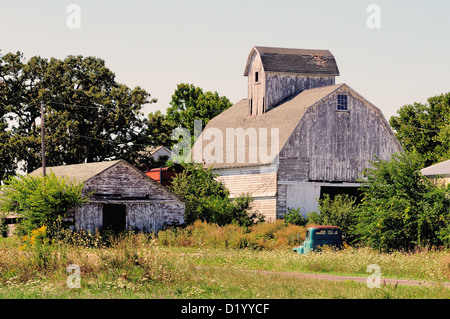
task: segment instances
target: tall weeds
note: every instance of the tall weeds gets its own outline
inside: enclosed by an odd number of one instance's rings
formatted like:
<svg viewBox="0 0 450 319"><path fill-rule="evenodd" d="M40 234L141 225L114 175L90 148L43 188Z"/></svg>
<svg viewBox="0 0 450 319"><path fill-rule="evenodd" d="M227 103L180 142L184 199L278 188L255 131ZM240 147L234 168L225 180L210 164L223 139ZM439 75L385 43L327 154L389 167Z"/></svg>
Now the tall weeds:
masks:
<svg viewBox="0 0 450 319"><path fill-rule="evenodd" d="M198 220L192 224L183 229L175 228L169 228L158 233L157 240L159 244L166 246L201 247L205 246L217 248L234 248L239 249L246 248L259 250L264 249L271 249L295 245L299 245L305 238L306 226L298 226L290 224L285 224L283 220L278 220L272 223L259 223L247 228L232 224L220 226Z"/></svg>

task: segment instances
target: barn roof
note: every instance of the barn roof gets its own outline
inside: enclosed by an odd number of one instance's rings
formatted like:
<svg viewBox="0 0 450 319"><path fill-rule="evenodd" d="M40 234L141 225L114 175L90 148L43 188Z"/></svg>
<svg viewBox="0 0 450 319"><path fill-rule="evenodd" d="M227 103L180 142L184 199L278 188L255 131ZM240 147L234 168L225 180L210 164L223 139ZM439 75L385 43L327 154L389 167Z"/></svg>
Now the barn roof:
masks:
<svg viewBox="0 0 450 319"><path fill-rule="evenodd" d="M216 169L247 167L253 166L270 165L283 148L308 109L313 107L324 99L331 95L339 89L343 88L369 105L384 118L380 110L346 84L339 84L321 87L305 90L277 106L265 113L254 116L248 116L248 111L249 105L247 99L243 99L208 122L202 134L209 128L219 129L222 134L225 141L227 128L241 128L245 131L254 127L259 135L259 128L267 128L268 133L267 144L267 153L270 154L271 144L270 132L271 128L279 128L279 138L278 151L273 157L271 162L261 162L258 155L256 163L250 163L249 158L249 154L253 151L249 148L247 142L244 150L238 149L238 144L235 140L232 150L224 140L223 145L223 163L210 163L205 159L205 167L212 166ZM237 155L245 151L245 163L241 163L237 162ZM231 151L235 159L232 163L227 163L226 153ZM202 155L206 145L207 146L212 143L205 139L203 146ZM385 124L393 137L396 141L394 134L385 120ZM194 154L194 160L199 161L195 156L195 150L196 148L195 143L192 151Z"/></svg>
<svg viewBox="0 0 450 319"><path fill-rule="evenodd" d="M74 179L78 182L84 182L96 176L104 171L109 168L122 161L123 160L116 160L112 161L108 161L89 163L75 164L59 166L54 166L46 167L46 172L48 173L52 172L59 177L68 177ZM42 167L35 170L28 175L32 176L38 176L43 174Z"/></svg>
<svg viewBox="0 0 450 319"><path fill-rule="evenodd" d="M249 71L251 62L254 54L259 54L261 58L264 70L266 72L289 73L299 74L339 76L339 71L334 57L329 50L294 49L288 48L265 47L261 46L254 46L249 55L244 72L244 76L247 76Z"/></svg>
<svg viewBox="0 0 450 319"><path fill-rule="evenodd" d="M446 175L450 175L450 159L443 162L432 165L428 167L422 169L421 172L424 176L431 176Z"/></svg>
<svg viewBox="0 0 450 319"><path fill-rule="evenodd" d="M210 128L216 128L220 130L225 138L226 128L242 128L244 131L250 128L254 128L257 130L260 128L268 128L268 134L270 134L270 128L279 128L279 145L277 154L281 150L309 107L315 104L341 87L346 84L339 84L305 90L292 98L267 112L256 116L248 116L248 100L244 99L234 105L209 121L205 129ZM239 151L235 142L233 149L228 149L224 143L223 153L224 163L213 163L214 168L242 167L243 166L259 166L265 164L267 165L271 163L261 163L259 157L257 162L252 164L248 163L237 163L236 160L232 163L226 163L226 152L232 152L236 155ZM267 146L269 152L271 148L271 140L269 136ZM246 160L250 152L249 147L245 147ZM209 143L203 141L203 147Z"/></svg>

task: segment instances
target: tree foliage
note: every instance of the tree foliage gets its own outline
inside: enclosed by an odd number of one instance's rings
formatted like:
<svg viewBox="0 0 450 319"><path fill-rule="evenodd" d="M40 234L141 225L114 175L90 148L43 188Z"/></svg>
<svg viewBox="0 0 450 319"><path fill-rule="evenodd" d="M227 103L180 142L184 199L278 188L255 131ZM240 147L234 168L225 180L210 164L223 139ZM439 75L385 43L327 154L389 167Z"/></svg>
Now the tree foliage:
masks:
<svg viewBox="0 0 450 319"><path fill-rule="evenodd" d="M207 91L205 94L202 89L191 84L182 83L177 85L177 88L172 96L170 104L172 106L167 109L167 120L181 127L188 129L192 137L194 136L194 120L198 119L202 120L203 127L207 125L210 120L221 113L232 105L228 98L221 96L216 92Z"/></svg>
<svg viewBox="0 0 450 319"><path fill-rule="evenodd" d="M398 139L406 152L416 152L422 156L425 160L423 164L427 166L450 158L450 92L429 98L427 104L417 103L402 106L398 111L398 116L391 117L390 124L395 131Z"/></svg>
<svg viewBox="0 0 450 319"><path fill-rule="evenodd" d="M248 196L243 196L230 200L228 191L223 184L214 179L219 175L213 173L212 168L204 169L199 163L183 164L185 170L173 178L171 189L186 202L185 213L185 220L186 224L192 224L195 220L200 220L220 225L224 225L232 223L237 223L244 226L248 226L252 224L257 214L249 214L248 209L251 203L251 198Z"/></svg>
<svg viewBox="0 0 450 319"><path fill-rule="evenodd" d="M47 148L47 165L58 165L100 161L110 158L121 158L133 163L134 156L147 144L146 127L147 121L142 112L142 105L156 101L149 99L150 94L140 87L130 88L116 81L114 73L107 68L103 60L95 57L69 56L62 60L54 58L47 59L36 56L25 62L22 52L4 54L0 59L0 105L2 120L8 119L14 125L10 131L8 158L16 158L24 161L26 172L30 172L40 166L41 159L40 148L40 103L45 102L45 132ZM6 130L0 126L0 144L3 141L1 134Z"/></svg>
<svg viewBox="0 0 450 319"><path fill-rule="evenodd" d="M22 220L19 226L19 230L22 234L26 234L45 225L47 227L50 234L54 233L61 224L61 219L65 217L70 210L86 201L85 197L82 195L83 183L77 183L66 178L56 177L54 173L50 173L44 177L28 176L19 176L8 179L0 189L2 195L0 199L0 211L9 213L14 212Z"/></svg>
<svg viewBox="0 0 450 319"><path fill-rule="evenodd" d="M327 194L324 194L323 198L319 200L319 206L318 210L308 214L308 222L321 225L332 225L340 227L343 233L345 233L347 237L347 241L351 242L354 238L353 233L357 220L356 207L356 198L353 197L347 194L338 194L332 198Z"/></svg>
<svg viewBox="0 0 450 319"><path fill-rule="evenodd" d="M366 171L367 181L367 186L363 188L364 197L358 211L358 221L354 234L359 238L359 242L384 251L403 249L411 249L417 247L450 245L450 187L444 187L434 184L420 173L420 169L423 165L423 160L418 154L414 153L409 154L404 153L393 155L390 161L377 160L372 163L373 167Z"/></svg>

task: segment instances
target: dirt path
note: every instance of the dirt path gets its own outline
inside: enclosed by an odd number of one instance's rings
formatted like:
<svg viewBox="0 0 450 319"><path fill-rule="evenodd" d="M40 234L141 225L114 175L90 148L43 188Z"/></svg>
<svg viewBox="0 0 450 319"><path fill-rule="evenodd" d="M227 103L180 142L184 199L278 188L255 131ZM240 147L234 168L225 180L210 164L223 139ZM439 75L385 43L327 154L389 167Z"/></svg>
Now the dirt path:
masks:
<svg viewBox="0 0 450 319"><path fill-rule="evenodd" d="M277 272L271 271L255 270L260 273L282 275L286 276L290 276L299 278L314 279L320 280L343 281L354 281L362 283L367 283L367 277L347 276L342 276L322 274L299 273L295 272ZM383 285L391 284L392 285L401 285L424 286L428 286L441 285L447 288L450 288L450 282L438 282L422 281L414 280L394 279L380 278L380 284Z"/></svg>

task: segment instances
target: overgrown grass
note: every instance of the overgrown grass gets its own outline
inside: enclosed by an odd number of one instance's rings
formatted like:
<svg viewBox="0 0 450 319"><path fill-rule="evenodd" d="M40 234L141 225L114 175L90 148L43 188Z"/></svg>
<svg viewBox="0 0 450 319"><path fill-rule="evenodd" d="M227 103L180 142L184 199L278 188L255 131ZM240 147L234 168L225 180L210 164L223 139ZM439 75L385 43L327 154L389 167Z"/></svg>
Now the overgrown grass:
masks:
<svg viewBox="0 0 450 319"><path fill-rule="evenodd" d="M221 227L215 224L198 221L183 229L175 228L169 228L158 233L158 241L161 245L168 246L230 248L242 249L246 248L258 250L269 250L284 247L291 247L299 244L304 241L307 226L298 226L291 224L285 224L283 220L278 220L272 223L258 223L251 227L247 228L240 227L232 224Z"/></svg>
<svg viewBox="0 0 450 319"><path fill-rule="evenodd" d="M427 287L393 286L389 285L371 289L365 285L351 281L343 282L322 281L283 275L282 272L306 272L357 275L365 277L370 274L366 272L368 264L376 264L380 266L382 278L420 279L430 281L450 281L450 253L446 251L423 250L412 253L381 254L368 248L347 248L339 252L326 251L304 255L292 253L292 247L304 238L303 228L296 228L279 223L261 224L249 230L230 225L222 228L199 222L185 230L171 229L160 233L158 237L150 235L129 233L104 245L104 240L84 240L78 235L73 241L63 240L50 242L44 247L23 247L23 241L18 238L0 239L0 298L450 298L450 289L440 286ZM81 272L81 288L67 288L67 279L70 274L65 271L70 264L79 265ZM272 271L272 273L263 273L256 270Z"/></svg>

